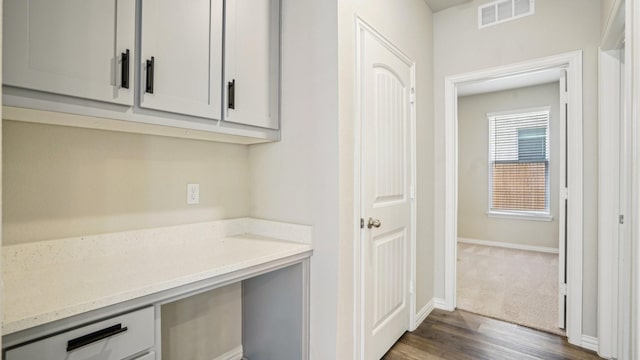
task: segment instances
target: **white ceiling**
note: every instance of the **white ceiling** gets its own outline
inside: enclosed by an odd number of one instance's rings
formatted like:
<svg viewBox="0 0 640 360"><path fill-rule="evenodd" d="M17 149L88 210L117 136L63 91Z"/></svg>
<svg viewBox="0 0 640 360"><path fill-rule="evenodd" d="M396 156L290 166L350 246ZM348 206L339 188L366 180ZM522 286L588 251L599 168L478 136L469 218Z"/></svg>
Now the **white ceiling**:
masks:
<svg viewBox="0 0 640 360"><path fill-rule="evenodd" d="M472 1L470 0L424 0L432 10L434 12L436 12L452 7L465 3Z"/></svg>
<svg viewBox="0 0 640 360"><path fill-rule="evenodd" d="M562 74L562 70L558 68L553 68L534 72L533 72L486 80L474 83L464 84L457 87L458 93L460 97L487 93L506 90L516 89L525 87L550 83L559 81Z"/></svg>

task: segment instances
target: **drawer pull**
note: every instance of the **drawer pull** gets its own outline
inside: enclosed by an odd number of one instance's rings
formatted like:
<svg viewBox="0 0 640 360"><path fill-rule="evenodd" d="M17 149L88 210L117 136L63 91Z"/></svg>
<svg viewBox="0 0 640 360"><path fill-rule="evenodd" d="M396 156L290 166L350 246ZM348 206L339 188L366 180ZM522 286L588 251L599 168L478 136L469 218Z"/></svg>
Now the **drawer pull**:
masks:
<svg viewBox="0 0 640 360"><path fill-rule="evenodd" d="M90 344L107 338L127 331L129 329L126 327L122 327L122 324L119 324L103 329L94 332L74 339L69 340L67 344L67 352L69 352L79 348Z"/></svg>

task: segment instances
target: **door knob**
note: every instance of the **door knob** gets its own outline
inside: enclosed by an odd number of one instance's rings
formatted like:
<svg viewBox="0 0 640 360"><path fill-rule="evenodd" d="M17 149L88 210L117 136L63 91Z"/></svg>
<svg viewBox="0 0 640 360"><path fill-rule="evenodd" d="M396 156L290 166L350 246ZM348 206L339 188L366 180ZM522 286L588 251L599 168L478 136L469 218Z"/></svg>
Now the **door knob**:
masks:
<svg viewBox="0 0 640 360"><path fill-rule="evenodd" d="M374 219L370 217L368 220L367 226L370 230L373 227L378 228L382 225L381 224L380 220L376 219Z"/></svg>

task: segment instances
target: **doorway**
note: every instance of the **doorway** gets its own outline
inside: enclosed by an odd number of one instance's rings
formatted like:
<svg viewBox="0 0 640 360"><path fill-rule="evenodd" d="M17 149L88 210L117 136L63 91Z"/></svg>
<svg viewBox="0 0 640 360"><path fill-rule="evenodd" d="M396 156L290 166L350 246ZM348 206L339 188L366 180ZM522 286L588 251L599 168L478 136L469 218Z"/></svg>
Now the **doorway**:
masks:
<svg viewBox="0 0 640 360"><path fill-rule="evenodd" d="M560 247L564 248L564 212L566 205L563 195L566 188L563 163L566 156L563 126L565 118L560 114L565 100L564 69L553 68L545 70L461 86L458 90L458 183L457 308L564 336L564 296L559 293L565 282L565 269L560 267Z"/></svg>
<svg viewBox="0 0 640 360"><path fill-rule="evenodd" d="M560 259L566 258L566 329L569 342L575 344L581 344L582 338L582 203L582 175L582 53L579 51L570 53L459 75L446 77L445 82L445 206L444 212L445 220L445 309L452 310L456 308L456 279L458 204L458 90L464 85L556 68L566 70L567 105L566 140L567 161L566 165L567 180L567 189L564 195L568 200L565 225L566 235L566 253L560 245Z"/></svg>

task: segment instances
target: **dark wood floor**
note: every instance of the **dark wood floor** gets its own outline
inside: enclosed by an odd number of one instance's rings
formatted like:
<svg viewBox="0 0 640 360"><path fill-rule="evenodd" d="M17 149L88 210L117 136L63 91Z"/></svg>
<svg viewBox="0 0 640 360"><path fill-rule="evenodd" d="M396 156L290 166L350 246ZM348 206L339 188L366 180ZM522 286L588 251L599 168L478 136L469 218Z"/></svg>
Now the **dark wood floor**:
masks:
<svg viewBox="0 0 640 360"><path fill-rule="evenodd" d="M565 338L543 332L459 310L452 312L434 310L422 324L412 333L406 332L388 353L382 359L387 360L428 360L433 359L462 360L537 359L547 360L564 359L600 359L595 353L569 344Z"/></svg>

